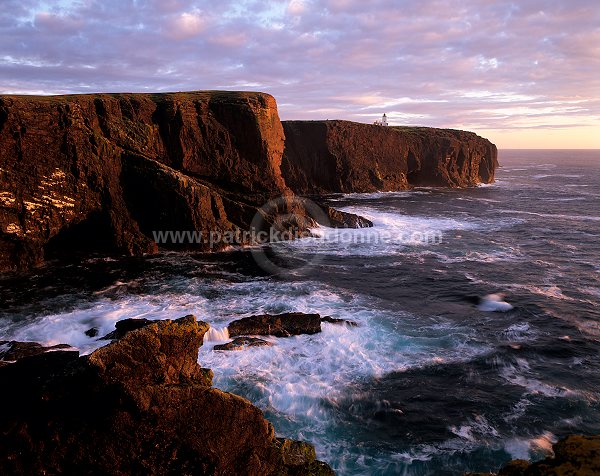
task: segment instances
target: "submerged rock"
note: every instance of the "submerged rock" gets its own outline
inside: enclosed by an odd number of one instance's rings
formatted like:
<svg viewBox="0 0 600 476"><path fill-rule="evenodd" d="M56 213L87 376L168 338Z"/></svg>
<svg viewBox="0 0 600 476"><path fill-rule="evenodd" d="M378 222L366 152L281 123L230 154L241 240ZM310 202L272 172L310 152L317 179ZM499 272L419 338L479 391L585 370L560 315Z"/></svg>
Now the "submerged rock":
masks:
<svg viewBox="0 0 600 476"><path fill-rule="evenodd" d="M89 329L84 332L85 335L91 338L97 337L99 333L99 329L96 327L94 327Z"/></svg>
<svg viewBox="0 0 600 476"><path fill-rule="evenodd" d="M293 335L308 334L313 334L321 332L321 316L318 314L306 314L298 312L293 312L274 315L265 314L263 315L254 315L234 321L228 325L229 336L256 335L270 335L278 337L288 337Z"/></svg>
<svg viewBox="0 0 600 476"><path fill-rule="evenodd" d="M237 350L242 350L249 347L253 347L272 346L272 343L262 339L250 337L239 337L225 344L219 344L214 346L213 349L216 350L230 351Z"/></svg>
<svg viewBox="0 0 600 476"><path fill-rule="evenodd" d="M212 372L197 365L198 349L209 326L190 315L177 320L155 321L135 330L131 330L122 337L84 357L78 357L77 352L55 351L23 358L14 363L0 367L0 382L12 391L0 393L0 405L8 411L0 412L0 474L26 475L33 474L103 474L114 475L137 474L157 475L174 474L189 475L193 474L295 475L331 475L331 468L315 460L314 449L309 445L275 438L273 427L264 417L261 411L245 399L211 387Z"/></svg>

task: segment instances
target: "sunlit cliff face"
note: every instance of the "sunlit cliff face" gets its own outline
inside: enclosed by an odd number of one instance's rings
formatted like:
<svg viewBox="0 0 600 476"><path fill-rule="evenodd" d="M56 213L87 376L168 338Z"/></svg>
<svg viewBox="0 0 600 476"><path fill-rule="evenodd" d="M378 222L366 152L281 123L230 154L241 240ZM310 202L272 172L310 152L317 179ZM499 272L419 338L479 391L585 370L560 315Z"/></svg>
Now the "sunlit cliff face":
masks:
<svg viewBox="0 0 600 476"><path fill-rule="evenodd" d="M461 1L333 0L251 0L211 2L204 0L134 0L74 1L4 0L0 15L0 92L49 94L107 91L150 91L216 89L262 90L278 98L282 119L316 119L339 118L371 123L385 111L392 125L415 124L473 130L494 140L501 147L535 147L600 148L600 13L595 0L551 1L526 0L519 2L480 0Z"/></svg>

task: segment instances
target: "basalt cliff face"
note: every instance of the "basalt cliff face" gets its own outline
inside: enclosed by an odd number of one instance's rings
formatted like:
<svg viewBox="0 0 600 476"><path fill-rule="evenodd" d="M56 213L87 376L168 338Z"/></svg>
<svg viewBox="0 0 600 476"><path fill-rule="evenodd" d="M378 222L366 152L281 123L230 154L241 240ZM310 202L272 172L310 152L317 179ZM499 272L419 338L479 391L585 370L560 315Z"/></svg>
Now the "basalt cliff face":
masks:
<svg viewBox="0 0 600 476"><path fill-rule="evenodd" d="M299 194L317 194L337 192L363 192L404 190L414 186L466 187L493 181L497 160L497 150L495 144L470 132L420 127L385 127L337 120L333 121L283 121L286 138L282 172L288 186Z"/></svg>
<svg viewBox="0 0 600 476"><path fill-rule="evenodd" d="M493 180L496 157L496 146L472 133L422 128L406 129L375 126L339 121L303 122L280 122L274 97L261 93L211 91L157 94L102 94L46 97L22 96L0 96L0 271L21 270L43 263L49 256L94 252L137 255L156 252L159 247L207 250L220 248L208 240L210 235L249 230L254 217L261 212L267 223L286 228L306 229L316 222L337 227L371 226L369 221L324 206L325 224L293 195L406 189L413 185L467 186ZM172 239L157 243L155 231L187 231L196 233L179 241ZM266 202L281 197L268 213L258 211Z"/></svg>
<svg viewBox="0 0 600 476"><path fill-rule="evenodd" d="M44 97L0 96L0 270L26 268L42 262L46 254L62 250L84 249L137 254L157 251L152 232L158 230L228 231L238 227L247 228L258 207L271 198L291 194L280 173L284 137L274 98L263 93L196 92L167 94L108 94Z"/></svg>

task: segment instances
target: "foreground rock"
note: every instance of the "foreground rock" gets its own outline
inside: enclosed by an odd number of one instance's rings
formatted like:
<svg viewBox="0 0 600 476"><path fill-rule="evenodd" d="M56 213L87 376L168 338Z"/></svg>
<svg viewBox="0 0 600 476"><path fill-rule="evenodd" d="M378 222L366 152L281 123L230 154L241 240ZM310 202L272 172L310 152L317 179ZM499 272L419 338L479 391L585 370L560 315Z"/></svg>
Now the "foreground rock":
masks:
<svg viewBox="0 0 600 476"><path fill-rule="evenodd" d="M387 127L343 121L284 121L283 125L286 137L282 171L287 185L298 194L310 194L387 191L404 190L413 186L464 187L493 182L497 159L497 150L495 145L471 132L420 127Z"/></svg>
<svg viewBox="0 0 600 476"><path fill-rule="evenodd" d="M116 475L137 474L160 475L170 474L311 475L333 475L328 466L315 460L314 449L308 444L275 439L273 426L264 419L262 412L244 399L211 387L212 372L197 365L198 349L209 326L190 315L175 321L158 321L127 333L123 337L85 357L79 357L73 352L56 351L25 358L0 368L0 380L7 391L0 392L0 404L4 410L0 415L0 474L99 474Z"/></svg>
<svg viewBox="0 0 600 476"><path fill-rule="evenodd" d="M554 456L534 463L522 460L516 460L509 463L498 472L496 476L588 476L600 474L600 436L587 436L571 435L553 445ZM478 475L470 472L470 476L483 476L483 472Z"/></svg>
<svg viewBox="0 0 600 476"><path fill-rule="evenodd" d="M321 316L318 314L307 314L296 312L273 315L257 315L251 316L234 321L228 325L228 329L230 337L246 335L269 335L277 337L286 337L303 334L315 334L321 332Z"/></svg>
<svg viewBox="0 0 600 476"><path fill-rule="evenodd" d="M143 318L129 318L116 322L115 326L115 330L100 338L102 340L110 340L119 339L125 336L128 332L145 327L146 326L155 322L151 320Z"/></svg>

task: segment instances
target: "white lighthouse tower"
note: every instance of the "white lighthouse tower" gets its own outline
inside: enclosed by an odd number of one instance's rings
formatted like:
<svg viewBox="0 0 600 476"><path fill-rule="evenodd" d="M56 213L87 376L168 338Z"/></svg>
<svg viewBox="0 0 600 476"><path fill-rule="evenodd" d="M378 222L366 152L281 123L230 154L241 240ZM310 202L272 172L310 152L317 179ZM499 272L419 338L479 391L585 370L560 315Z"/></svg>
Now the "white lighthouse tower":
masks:
<svg viewBox="0 0 600 476"><path fill-rule="evenodd" d="M389 126L386 114L384 113L381 120L377 120L373 123L376 125L383 126Z"/></svg>

